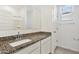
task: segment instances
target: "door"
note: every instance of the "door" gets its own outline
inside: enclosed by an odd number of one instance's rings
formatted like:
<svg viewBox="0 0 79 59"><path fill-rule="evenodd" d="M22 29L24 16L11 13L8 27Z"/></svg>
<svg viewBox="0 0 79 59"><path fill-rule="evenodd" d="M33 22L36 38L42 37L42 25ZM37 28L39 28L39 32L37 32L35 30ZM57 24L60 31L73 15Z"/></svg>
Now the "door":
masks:
<svg viewBox="0 0 79 59"><path fill-rule="evenodd" d="M72 6L72 12L70 11L69 13L71 14L66 14L67 10L64 10L64 15L60 14L61 9L60 11L59 9L59 16L58 20L59 22L58 29L59 27L58 32L58 38L57 36L58 43L57 41L58 45L59 46L69 49L76 51L79 51L79 40L78 42L79 37L79 33L78 29L79 31L78 27L79 28L78 24L79 26L79 22L78 19L79 21L78 16L79 18L78 14L79 6ZM68 9L67 7L66 9Z"/></svg>

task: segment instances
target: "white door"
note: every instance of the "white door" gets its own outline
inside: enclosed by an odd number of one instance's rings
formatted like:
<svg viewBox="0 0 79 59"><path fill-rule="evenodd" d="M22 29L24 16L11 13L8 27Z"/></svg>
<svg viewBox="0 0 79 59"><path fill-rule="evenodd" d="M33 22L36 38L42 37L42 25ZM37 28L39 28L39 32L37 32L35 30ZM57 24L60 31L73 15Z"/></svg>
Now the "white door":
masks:
<svg viewBox="0 0 79 59"><path fill-rule="evenodd" d="M57 41L58 39L58 46L59 46L69 49L76 51L79 51L79 39L78 41L79 37L79 29L77 28L79 28L78 24L79 26L79 21L77 20L79 20L78 16L79 18L78 14L79 16L78 10L79 12L79 6L72 6L73 8L72 7L73 12L72 10L71 15L66 14L65 16L65 13L63 17L62 18L60 13L59 18L59 24L58 35L57 39L58 37ZM60 12L60 11L59 10L59 12ZM65 12L65 11L64 10L64 12Z"/></svg>

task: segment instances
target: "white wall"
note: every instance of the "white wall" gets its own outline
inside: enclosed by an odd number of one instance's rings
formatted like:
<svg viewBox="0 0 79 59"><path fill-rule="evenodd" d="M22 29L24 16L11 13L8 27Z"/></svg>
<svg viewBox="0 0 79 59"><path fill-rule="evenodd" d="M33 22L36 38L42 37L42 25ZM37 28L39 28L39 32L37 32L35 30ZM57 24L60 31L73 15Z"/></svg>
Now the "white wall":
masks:
<svg viewBox="0 0 79 59"><path fill-rule="evenodd" d="M3 8L5 6L0 6L0 30L7 30L14 29L14 25L12 24L14 24L13 19L12 17L7 17L11 15L12 15L11 11L9 11Z"/></svg>
<svg viewBox="0 0 79 59"><path fill-rule="evenodd" d="M39 16L41 16L40 12L41 14L40 7L41 6L35 5L31 6L33 5L29 6L27 6L27 29L40 29L40 24L41 18L40 20L41 17Z"/></svg>
<svg viewBox="0 0 79 59"><path fill-rule="evenodd" d="M41 30L43 31L47 31L51 32L52 30L52 26L53 28L52 24L52 20L53 14L52 16L53 6L41 6Z"/></svg>
<svg viewBox="0 0 79 59"><path fill-rule="evenodd" d="M36 29L41 29L40 26L41 26L40 21L41 23L41 16L40 12L41 14L40 7L41 6L36 5L38 6L32 6L33 10L32 19L32 25L33 27L31 28Z"/></svg>
<svg viewBox="0 0 79 59"><path fill-rule="evenodd" d="M34 30L39 29L42 31L47 31L52 32L54 28L53 24L52 24L54 17L53 18L54 14L53 11L54 13L54 6L47 6L49 5L45 6L41 6L38 5L34 6L23 6L25 7L21 6L8 6L8 9L11 9L7 11L7 9L1 10L0 11L2 14L2 15L6 15L5 14L10 16L5 18L6 17L0 17L1 20L0 21L1 24L0 25L1 29L0 27L0 30L5 30L3 31L10 30L15 30L15 33L17 31L17 27L21 26L20 27L22 28L19 28L23 30L30 29L36 29ZM21 18L15 18L17 17L13 18L15 17L9 17L11 16L21 16ZM0 8L2 8L1 6Z"/></svg>
<svg viewBox="0 0 79 59"><path fill-rule="evenodd" d="M28 25L27 23L28 27L28 28L33 29L41 29L41 31L52 31L53 26L52 25L52 20L53 22L52 18L53 20L53 14L54 10L53 12L54 7L52 6L45 5L47 6L41 5L43 6L35 5L37 6L33 5L35 6L28 6L27 11L28 12L27 15L27 21Z"/></svg>
<svg viewBox="0 0 79 59"><path fill-rule="evenodd" d="M0 35L2 37L2 36L8 36L8 35L16 35L19 30L17 29L18 26L20 26L20 28L22 31L20 31L21 32L24 33L24 32L27 33L27 31L30 32L30 31L29 31L28 30L26 31L27 25L26 25L27 24L27 18L26 15L27 13L26 12L27 11L26 6L7 6L7 5L6 6L0 6ZM18 16L19 16L19 17ZM23 31L24 30L24 31Z"/></svg>
<svg viewBox="0 0 79 59"><path fill-rule="evenodd" d="M27 24L27 6L23 6L20 11L18 11L19 16L23 17L19 19L18 18L18 22L20 22L21 28L22 30L26 30L28 25ZM15 26L16 26L16 25L15 24Z"/></svg>
<svg viewBox="0 0 79 59"><path fill-rule="evenodd" d="M59 29L57 35L58 33L57 41L58 39L58 46L59 46L69 49L76 51L79 51L79 39L78 41L79 37L79 6L74 6L73 12L74 10L73 14L73 18L71 15L71 19L72 17L74 21L74 25L72 22L66 23L64 21L64 24L60 23L59 25ZM69 25L69 23L70 23L70 24Z"/></svg>
<svg viewBox="0 0 79 59"><path fill-rule="evenodd" d="M19 22L22 28L25 28L23 27L24 25L24 18L23 20L24 16L23 18L15 17L13 16L23 16L21 15L25 16L22 14L23 12L18 10L17 8L13 8L12 6L0 6L0 30L15 30L17 26L16 22L17 24ZM23 9L23 11L24 11L24 10ZM21 14L21 12L22 12L22 13Z"/></svg>

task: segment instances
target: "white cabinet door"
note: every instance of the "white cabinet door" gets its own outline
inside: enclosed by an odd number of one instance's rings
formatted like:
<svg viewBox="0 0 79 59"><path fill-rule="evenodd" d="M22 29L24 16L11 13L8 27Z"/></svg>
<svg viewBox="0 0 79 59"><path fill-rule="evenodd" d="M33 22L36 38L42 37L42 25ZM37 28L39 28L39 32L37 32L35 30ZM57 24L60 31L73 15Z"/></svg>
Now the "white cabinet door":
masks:
<svg viewBox="0 0 79 59"><path fill-rule="evenodd" d="M15 54L25 54L38 53L39 55L40 49L40 42L38 42L34 44L25 48L21 50L16 52ZM38 49L38 50L37 51L37 49ZM34 51L34 52L33 53L33 51Z"/></svg>
<svg viewBox="0 0 79 59"><path fill-rule="evenodd" d="M56 40L57 42L56 37L56 33L52 32L52 42L51 40L52 44L52 52L53 54L55 49L57 44Z"/></svg>
<svg viewBox="0 0 79 59"><path fill-rule="evenodd" d="M38 48L36 49L29 54L40 54L40 48Z"/></svg>
<svg viewBox="0 0 79 59"><path fill-rule="evenodd" d="M39 53L43 54L47 54L51 52L51 37L52 36L48 37L45 39L41 40L41 44L40 45L40 41L34 44L23 49L15 53L16 54L41 54ZM40 47L41 45L41 49Z"/></svg>
<svg viewBox="0 0 79 59"><path fill-rule="evenodd" d="M41 54L46 54L50 53L51 49L51 37L49 37L47 38L42 40L41 43Z"/></svg>

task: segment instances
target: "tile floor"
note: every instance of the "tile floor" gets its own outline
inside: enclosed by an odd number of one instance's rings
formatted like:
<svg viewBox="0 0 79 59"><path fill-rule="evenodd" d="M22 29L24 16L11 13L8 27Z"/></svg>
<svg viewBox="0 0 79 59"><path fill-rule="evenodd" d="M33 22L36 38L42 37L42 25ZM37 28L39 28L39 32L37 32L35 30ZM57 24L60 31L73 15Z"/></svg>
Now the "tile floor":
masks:
<svg viewBox="0 0 79 59"><path fill-rule="evenodd" d="M55 49L55 54L79 54L79 52L77 52L70 50L64 48L58 47Z"/></svg>

